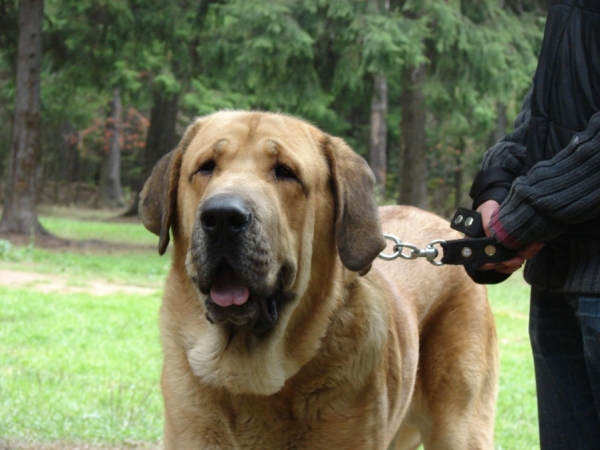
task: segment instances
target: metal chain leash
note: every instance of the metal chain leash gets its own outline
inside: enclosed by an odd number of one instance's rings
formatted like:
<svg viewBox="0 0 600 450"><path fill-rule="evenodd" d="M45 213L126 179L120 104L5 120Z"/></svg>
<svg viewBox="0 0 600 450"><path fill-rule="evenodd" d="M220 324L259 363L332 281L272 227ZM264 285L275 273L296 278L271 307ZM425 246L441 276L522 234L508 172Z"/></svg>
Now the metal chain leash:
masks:
<svg viewBox="0 0 600 450"><path fill-rule="evenodd" d="M395 244L393 248L394 254L386 254L382 252L378 255L382 260L391 261L400 258L408 260L412 260L423 257L434 266L441 266L445 264L435 259L439 256L439 250L434 246L447 242L442 239L437 239L432 241L423 248L422 249L412 244L406 242L402 242L397 236L389 234L384 234L385 238L394 242ZM403 253L405 248L410 252L407 254Z"/></svg>

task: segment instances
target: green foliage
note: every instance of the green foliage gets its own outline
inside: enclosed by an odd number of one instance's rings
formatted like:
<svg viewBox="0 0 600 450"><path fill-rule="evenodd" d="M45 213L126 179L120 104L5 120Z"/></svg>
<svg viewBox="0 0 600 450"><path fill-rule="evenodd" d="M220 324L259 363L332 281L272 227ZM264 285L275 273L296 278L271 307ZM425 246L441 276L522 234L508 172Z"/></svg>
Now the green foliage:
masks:
<svg viewBox="0 0 600 450"><path fill-rule="evenodd" d="M360 86L370 82L364 77L369 74L385 74L394 83L400 71L407 67L413 67L426 62L425 49L425 42L429 34L426 21L421 19L412 19L397 11L389 12L367 7L374 2L363 3L367 6L362 12L357 2L355 14L347 16L347 22L336 24L339 34L336 41L336 46L339 50L340 56L334 79L333 86L338 88L347 87L355 91L365 87Z"/></svg>
<svg viewBox="0 0 600 450"><path fill-rule="evenodd" d="M49 0L45 5L46 27L48 49L53 69L64 71L70 80L80 86L96 87L105 89L115 86L109 82L115 78L113 71L116 62L125 57L124 52L129 48L123 43L132 37L131 33L134 20L133 13L126 2L115 0L108 0L101 2L90 0Z"/></svg>
<svg viewBox="0 0 600 450"><path fill-rule="evenodd" d="M498 104L518 105L533 75L543 22L539 11L532 2L488 0L449 2L433 0L391 0L387 10L383 0L255 0L191 0L187 2L134 0L46 0L44 30L45 54L43 72L42 99L45 130L44 161L52 178L61 172L50 167L64 157L63 127L84 131L105 114L112 88L119 87L125 104L143 112L149 110L155 97L180 99L180 130L195 116L226 108L260 109L286 112L304 117L330 133L344 137L360 154L367 155L373 75L385 74L390 92L388 111L390 155L398 152L399 99L409 70L425 64L428 73L423 88L428 109L428 147L465 149L465 142L476 151L463 153L477 164L490 131L494 129ZM14 62L16 1L0 0L0 11L4 11L0 41L0 77L0 157L4 165L8 155L13 87L11 67ZM125 160L126 178L135 179L142 149ZM90 159L82 171L89 182L97 180L97 161ZM389 166L390 179L397 178L398 166ZM439 157L439 152L431 151L432 158ZM453 159L442 154L440 161Z"/></svg>
<svg viewBox="0 0 600 450"><path fill-rule="evenodd" d="M222 82L205 76L199 76L191 80L189 90L183 97L182 105L186 111L194 111L194 115L203 115L212 113L222 109L251 109L255 101L255 96L234 91Z"/></svg>
<svg viewBox="0 0 600 450"><path fill-rule="evenodd" d="M0 258L4 258L10 253L12 249L12 245L10 241L6 240L0 240Z"/></svg>
<svg viewBox="0 0 600 450"><path fill-rule="evenodd" d="M33 260L33 255L35 248L35 242L33 238L32 238L27 246L15 246L8 240L0 239L0 261L11 262L25 262Z"/></svg>
<svg viewBox="0 0 600 450"><path fill-rule="evenodd" d="M16 58L16 46L14 45L18 39L18 3L14 0L0 0L0 60L4 57L9 61L11 66L14 65Z"/></svg>
<svg viewBox="0 0 600 450"><path fill-rule="evenodd" d="M453 3L430 1L418 3L422 9L427 9L427 17L432 34L430 38L430 73L425 90L431 110L438 120L449 120L448 126L457 136L466 135L483 140L493 127L497 103L507 104L515 95L520 97L530 85L536 63L537 41L533 39L533 33L525 26L530 18L514 16L499 8L497 2L488 0L470 4L469 8L460 9Z"/></svg>
<svg viewBox="0 0 600 450"><path fill-rule="evenodd" d="M430 204L436 212L447 215L459 204L469 204L466 193L477 170L490 134L497 126L498 104L512 106L508 113L513 118L522 97L530 85L537 61L536 57L540 43L542 22L537 15L523 13L519 15L501 8L496 0L446 2L428 1L406 2L405 13L425 21L430 34L425 39L427 62L427 76L423 88L429 113L427 130Z"/></svg>
<svg viewBox="0 0 600 450"><path fill-rule="evenodd" d="M225 70L232 87L242 92L251 94L256 100L256 107L275 110L280 108L293 109L306 97L312 97L316 87L316 74L311 67L313 38L301 28L293 16L291 8L284 2L234 0L214 7L217 13L217 20L214 32L215 43L212 48L214 52L208 59L222 62L221 70Z"/></svg>
<svg viewBox="0 0 600 450"><path fill-rule="evenodd" d="M393 12L388 15L376 14L364 16L364 23L355 22L357 34L361 34L362 48L362 63L366 73L382 73L392 77L401 67L414 67L426 62L424 51L424 44L429 32L426 27L426 22L421 19L413 20L409 19L397 12Z"/></svg>
<svg viewBox="0 0 600 450"><path fill-rule="evenodd" d="M14 75L16 56L16 47L14 44L17 40L17 24L15 3L10 0L0 0L0 183L6 173L10 151L12 128L12 124L14 112L14 100L15 92Z"/></svg>

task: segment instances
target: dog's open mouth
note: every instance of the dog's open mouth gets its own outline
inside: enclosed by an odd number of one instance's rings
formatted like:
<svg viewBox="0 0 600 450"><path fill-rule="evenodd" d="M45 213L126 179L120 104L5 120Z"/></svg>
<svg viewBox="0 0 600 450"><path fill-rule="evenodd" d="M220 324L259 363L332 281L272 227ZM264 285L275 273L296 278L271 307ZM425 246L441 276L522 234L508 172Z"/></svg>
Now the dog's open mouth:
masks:
<svg viewBox="0 0 600 450"><path fill-rule="evenodd" d="M215 280L210 289L210 299L219 306L225 308L234 305L240 306L248 301L250 294L249 290L244 282L231 267L227 262L217 272Z"/></svg>
<svg viewBox="0 0 600 450"><path fill-rule="evenodd" d="M281 276L277 287L271 292L266 293L256 289L252 289L232 267L228 262L223 261L216 270L215 276L209 290L209 296L206 302L208 320L215 324L230 324L249 327L256 334L264 333L274 326L279 314L279 309L283 301L284 295L281 288Z"/></svg>

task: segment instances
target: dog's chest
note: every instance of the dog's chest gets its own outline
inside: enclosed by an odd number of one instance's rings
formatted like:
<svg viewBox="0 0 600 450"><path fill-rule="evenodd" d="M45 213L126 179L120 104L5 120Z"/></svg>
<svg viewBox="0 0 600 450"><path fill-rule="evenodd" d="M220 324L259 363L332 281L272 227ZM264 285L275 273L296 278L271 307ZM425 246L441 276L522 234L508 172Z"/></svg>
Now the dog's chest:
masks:
<svg viewBox="0 0 600 450"><path fill-rule="evenodd" d="M331 388L313 392L308 395L297 395L291 399L280 394L268 397L253 396L232 398L228 408L223 408L218 433L221 447L224 439L228 441L223 448L240 449L314 450L349 449L368 449L379 448L381 438L376 413L359 406L344 394L341 401Z"/></svg>

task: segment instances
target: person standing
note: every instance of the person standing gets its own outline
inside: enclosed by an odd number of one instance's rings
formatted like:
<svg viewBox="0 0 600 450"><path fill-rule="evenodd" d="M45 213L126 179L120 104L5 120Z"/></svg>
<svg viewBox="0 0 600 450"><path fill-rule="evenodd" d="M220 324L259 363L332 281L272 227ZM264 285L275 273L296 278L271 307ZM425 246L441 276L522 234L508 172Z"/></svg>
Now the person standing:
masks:
<svg viewBox="0 0 600 450"><path fill-rule="evenodd" d="M526 261L524 275L531 287L529 331L534 359L538 405L541 449L580 450L600 448L600 0L554 0L549 9L540 56L532 88L525 97L522 109L515 122L515 129L487 151L470 191L474 208L481 213L486 231L504 246L517 250L516 256L502 263L484 265L481 270L492 270L509 276Z"/></svg>

